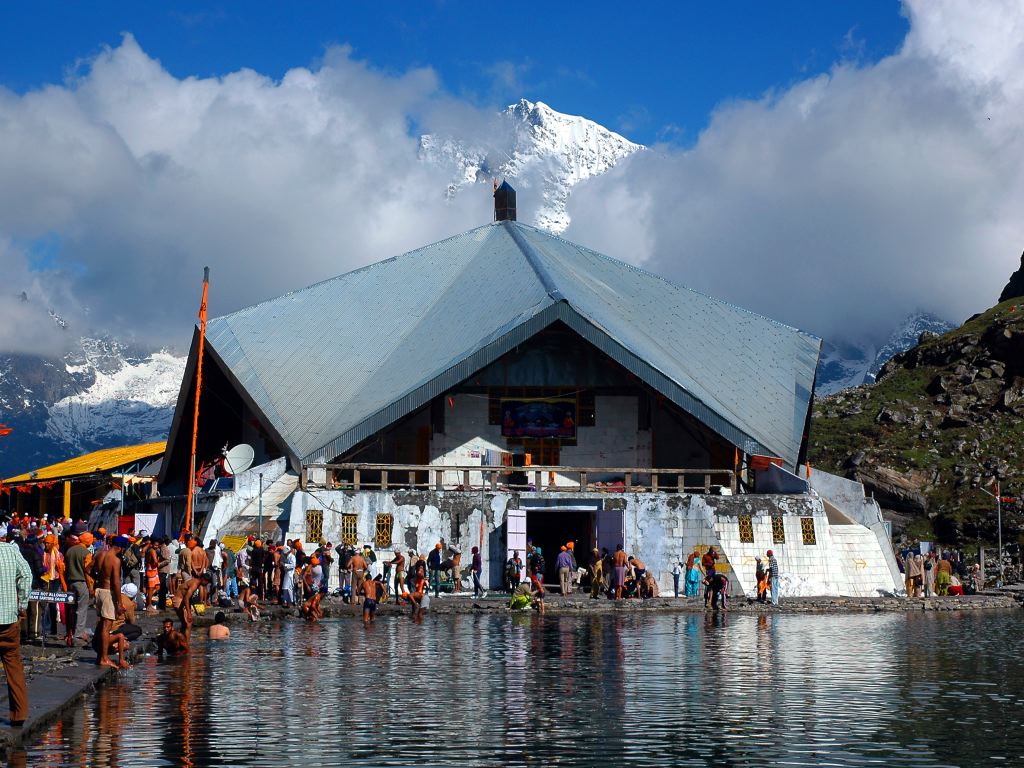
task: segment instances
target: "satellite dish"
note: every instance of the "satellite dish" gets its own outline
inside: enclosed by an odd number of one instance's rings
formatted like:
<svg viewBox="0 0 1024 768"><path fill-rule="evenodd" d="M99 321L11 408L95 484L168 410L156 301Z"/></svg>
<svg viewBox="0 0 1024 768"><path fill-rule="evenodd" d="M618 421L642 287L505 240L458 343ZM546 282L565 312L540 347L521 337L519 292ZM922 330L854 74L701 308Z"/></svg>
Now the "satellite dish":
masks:
<svg viewBox="0 0 1024 768"><path fill-rule="evenodd" d="M253 448L247 444L240 444L227 451L224 456L225 466L232 475L237 475L246 470L251 466L255 456Z"/></svg>

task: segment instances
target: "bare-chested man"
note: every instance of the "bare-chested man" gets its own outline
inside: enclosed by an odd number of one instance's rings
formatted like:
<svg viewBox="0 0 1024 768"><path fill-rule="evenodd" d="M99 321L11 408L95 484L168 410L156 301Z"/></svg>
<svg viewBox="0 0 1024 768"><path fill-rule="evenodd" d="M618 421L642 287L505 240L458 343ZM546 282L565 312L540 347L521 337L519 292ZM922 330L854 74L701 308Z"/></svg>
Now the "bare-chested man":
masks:
<svg viewBox="0 0 1024 768"><path fill-rule="evenodd" d="M421 569L417 569L414 573L411 582L412 592L409 593L408 598L412 607L412 617L415 621L419 621L422 617L423 610L422 603L425 593L427 582L426 577Z"/></svg>
<svg viewBox="0 0 1024 768"><path fill-rule="evenodd" d="M349 566L352 572L352 595L357 604L361 603L364 598L362 587L367 574L368 565L362 553L357 550L350 559Z"/></svg>
<svg viewBox="0 0 1024 768"><path fill-rule="evenodd" d="M364 625L374 622L378 601L385 590L380 575L375 579L365 579L362 586L363 606L362 614Z"/></svg>
<svg viewBox="0 0 1024 768"><path fill-rule="evenodd" d="M394 557L389 564L395 567L394 585L395 595L401 595L406 592L406 588L405 584L406 578L406 559L397 548L394 552Z"/></svg>
<svg viewBox="0 0 1024 768"><path fill-rule="evenodd" d="M306 600L300 610L300 614L308 621L317 621L322 618L322 612L320 605L323 593L318 591Z"/></svg>
<svg viewBox="0 0 1024 768"><path fill-rule="evenodd" d="M191 559L192 581L204 575L210 575L210 561L206 551L199 544L198 540L191 536L186 546L191 550ZM211 579L207 578L200 586L200 601L207 604L208 594L207 586Z"/></svg>
<svg viewBox="0 0 1024 768"><path fill-rule="evenodd" d="M614 573L615 599L618 600L622 598L622 593L625 582L625 574L628 563L628 557L620 543L616 549L613 559Z"/></svg>
<svg viewBox="0 0 1024 768"><path fill-rule="evenodd" d="M199 575L195 575L189 580L181 585L173 600L174 607L181 623L181 631L187 639L190 635L191 628L193 623L193 615L191 603L193 597L197 591L201 592L210 582L211 578L207 571Z"/></svg>
<svg viewBox="0 0 1024 768"><path fill-rule="evenodd" d="M111 625L121 611L119 598L121 582L121 563L119 555L129 543L126 537L119 536L113 538L110 546L101 552L96 562L96 585L94 599L94 604L97 614L97 625L96 634L98 638L97 657L97 665L118 668L109 658Z"/></svg>
<svg viewBox="0 0 1024 768"><path fill-rule="evenodd" d="M189 652L189 647L188 638L182 633L174 629L173 621L170 619L163 620L163 631L156 639L156 644L158 648L158 655L162 657L164 653L172 656L175 655L184 654Z"/></svg>
<svg viewBox="0 0 1024 768"><path fill-rule="evenodd" d="M211 641L226 640L230 638L230 630L226 624L226 617L223 612L219 611L215 615L213 625L210 626L208 636Z"/></svg>

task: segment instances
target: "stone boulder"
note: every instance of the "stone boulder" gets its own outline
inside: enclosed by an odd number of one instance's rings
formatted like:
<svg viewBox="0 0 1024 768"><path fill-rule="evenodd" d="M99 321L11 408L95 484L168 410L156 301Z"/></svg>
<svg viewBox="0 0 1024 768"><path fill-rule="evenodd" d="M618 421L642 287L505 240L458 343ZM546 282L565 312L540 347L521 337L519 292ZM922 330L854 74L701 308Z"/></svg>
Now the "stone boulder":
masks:
<svg viewBox="0 0 1024 768"><path fill-rule="evenodd" d="M868 465L861 463L853 473L853 479L863 484L867 492L873 494L882 507L896 511L916 515L926 514L928 505L923 490L926 481L915 473L903 473L883 465Z"/></svg>
<svg viewBox="0 0 1024 768"><path fill-rule="evenodd" d="M999 298L1000 303L1015 298L1024 297L1024 254L1021 255L1021 267L1012 274L1007 284L1004 288Z"/></svg>

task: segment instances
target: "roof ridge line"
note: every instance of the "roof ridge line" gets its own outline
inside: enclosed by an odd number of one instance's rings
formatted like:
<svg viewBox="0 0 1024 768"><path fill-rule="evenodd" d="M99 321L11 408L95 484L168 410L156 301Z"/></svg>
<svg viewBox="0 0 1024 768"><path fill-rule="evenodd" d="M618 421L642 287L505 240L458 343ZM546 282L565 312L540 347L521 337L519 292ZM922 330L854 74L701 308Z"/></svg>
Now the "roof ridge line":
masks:
<svg viewBox="0 0 1024 768"><path fill-rule="evenodd" d="M788 324L725 299L723 299L635 264L569 240L559 234L553 233L525 223L517 222L521 226L563 243L580 251L584 251L606 261L612 262L631 271L657 280L681 291L685 291L733 309L755 318L767 321L773 325L792 331L819 341L824 339L810 331Z"/></svg>
<svg viewBox="0 0 1024 768"><path fill-rule="evenodd" d="M518 230L515 223L507 221L503 223L517 246L537 276L549 297L555 301L565 301L564 296L542 263L538 254L533 247Z"/></svg>

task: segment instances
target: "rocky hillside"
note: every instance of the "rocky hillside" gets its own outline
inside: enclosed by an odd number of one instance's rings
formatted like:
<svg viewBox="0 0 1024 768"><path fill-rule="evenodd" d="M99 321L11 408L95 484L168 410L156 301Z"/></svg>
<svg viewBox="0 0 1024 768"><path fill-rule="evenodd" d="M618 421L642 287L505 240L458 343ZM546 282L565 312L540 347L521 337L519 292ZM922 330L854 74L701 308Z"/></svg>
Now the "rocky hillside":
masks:
<svg viewBox="0 0 1024 768"><path fill-rule="evenodd" d="M1004 288L1000 296L999 301L1001 302L1020 297L1024 297L1024 254L1021 255L1021 267L1012 274L1007 284Z"/></svg>
<svg viewBox="0 0 1024 768"><path fill-rule="evenodd" d="M943 336L924 332L916 347L894 357L881 369L876 385L855 388L818 400L813 417L810 458L813 465L862 481L908 536L951 543L969 543L981 538L994 542L996 535L994 500L984 492L997 473L1002 478L1003 496L1024 495L1024 301L1017 298L1004 302ZM1015 505L1004 506L1004 541L1015 542L1024 534L1024 516Z"/></svg>

